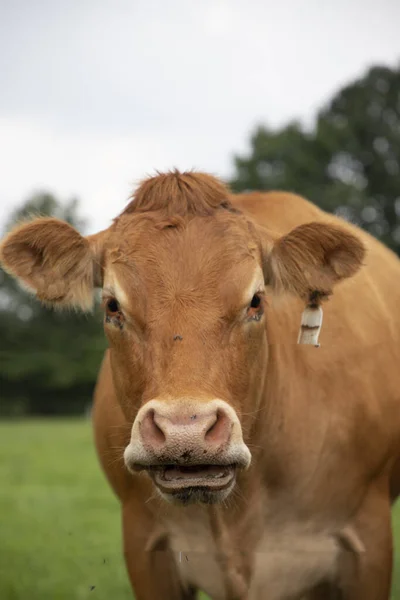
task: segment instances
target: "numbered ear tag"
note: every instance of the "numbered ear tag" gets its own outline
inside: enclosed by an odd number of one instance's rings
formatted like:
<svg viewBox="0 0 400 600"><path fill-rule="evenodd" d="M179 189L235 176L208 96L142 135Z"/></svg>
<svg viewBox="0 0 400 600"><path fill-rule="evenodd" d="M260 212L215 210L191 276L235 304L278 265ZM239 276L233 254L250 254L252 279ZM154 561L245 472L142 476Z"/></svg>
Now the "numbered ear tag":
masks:
<svg viewBox="0 0 400 600"><path fill-rule="evenodd" d="M318 348L320 345L318 341L322 324L323 316L323 311L321 306L313 304L314 305L307 305L302 314L301 325L298 338L298 344L306 344L313 345Z"/></svg>

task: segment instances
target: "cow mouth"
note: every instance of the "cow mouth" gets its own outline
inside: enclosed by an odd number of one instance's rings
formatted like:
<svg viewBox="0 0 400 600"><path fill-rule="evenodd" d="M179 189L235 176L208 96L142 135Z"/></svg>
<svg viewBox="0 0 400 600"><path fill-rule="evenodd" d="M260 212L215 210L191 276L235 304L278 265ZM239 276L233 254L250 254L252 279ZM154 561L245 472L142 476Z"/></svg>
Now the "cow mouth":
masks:
<svg viewBox="0 0 400 600"><path fill-rule="evenodd" d="M191 466L171 465L148 468L149 474L159 489L167 493L172 493L180 490L184 488L201 488L215 491L222 490L230 486L235 478L236 470L235 465L195 465Z"/></svg>

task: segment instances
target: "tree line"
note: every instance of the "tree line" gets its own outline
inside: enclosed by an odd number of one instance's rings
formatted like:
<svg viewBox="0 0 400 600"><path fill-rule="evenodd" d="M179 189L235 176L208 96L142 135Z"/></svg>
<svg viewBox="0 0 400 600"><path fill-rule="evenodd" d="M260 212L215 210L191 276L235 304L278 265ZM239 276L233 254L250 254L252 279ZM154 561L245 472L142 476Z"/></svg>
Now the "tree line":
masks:
<svg viewBox="0 0 400 600"><path fill-rule="evenodd" d="M396 67L375 66L354 81L340 89L318 112L313 125L307 128L295 120L278 129L265 124L259 125L250 136L250 149L246 155L235 156L231 187L234 191L283 189L301 194L329 212L338 214L364 228L400 255L400 64ZM100 309L95 309L93 316L54 312L44 308L24 291L0 268L0 415L24 415L81 414L89 407L98 369L106 343L102 329ZM33 196L10 215L6 230L22 218L34 214L55 216L67 221L84 234L86 224L79 216L78 201L73 199L64 205L49 193L41 193Z"/></svg>

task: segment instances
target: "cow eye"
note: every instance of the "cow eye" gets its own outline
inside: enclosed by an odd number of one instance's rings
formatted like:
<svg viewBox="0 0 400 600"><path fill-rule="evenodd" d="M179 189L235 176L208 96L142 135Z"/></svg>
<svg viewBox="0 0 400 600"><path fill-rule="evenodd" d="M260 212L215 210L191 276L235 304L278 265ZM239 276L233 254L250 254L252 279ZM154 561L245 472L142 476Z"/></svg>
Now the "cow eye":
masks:
<svg viewBox="0 0 400 600"><path fill-rule="evenodd" d="M261 303L261 299L259 295L257 294L256 293L253 297L251 302L250 305L251 308L257 308L259 307Z"/></svg>
<svg viewBox="0 0 400 600"><path fill-rule="evenodd" d="M257 293L253 296L247 311L247 319L252 320L259 321L263 314L263 306L261 294Z"/></svg>
<svg viewBox="0 0 400 600"><path fill-rule="evenodd" d="M104 302L105 312L105 322L112 325L116 326L121 329L123 328L124 318L121 308L118 301L114 298L110 298Z"/></svg>
<svg viewBox="0 0 400 600"><path fill-rule="evenodd" d="M106 305L107 314L111 315L110 316L114 315L120 311L120 307L118 301L115 299L109 299Z"/></svg>

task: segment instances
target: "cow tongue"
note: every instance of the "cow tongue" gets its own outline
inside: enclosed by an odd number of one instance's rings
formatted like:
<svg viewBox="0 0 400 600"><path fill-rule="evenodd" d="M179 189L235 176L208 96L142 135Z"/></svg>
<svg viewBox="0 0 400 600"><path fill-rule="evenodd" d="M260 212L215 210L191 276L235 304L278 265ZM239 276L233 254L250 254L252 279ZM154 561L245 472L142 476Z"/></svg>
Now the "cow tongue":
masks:
<svg viewBox="0 0 400 600"><path fill-rule="evenodd" d="M168 481L190 479L208 479L222 478L227 475L228 471L227 467L214 465L196 465L198 466L186 467L174 466L166 468L164 472L164 479Z"/></svg>

